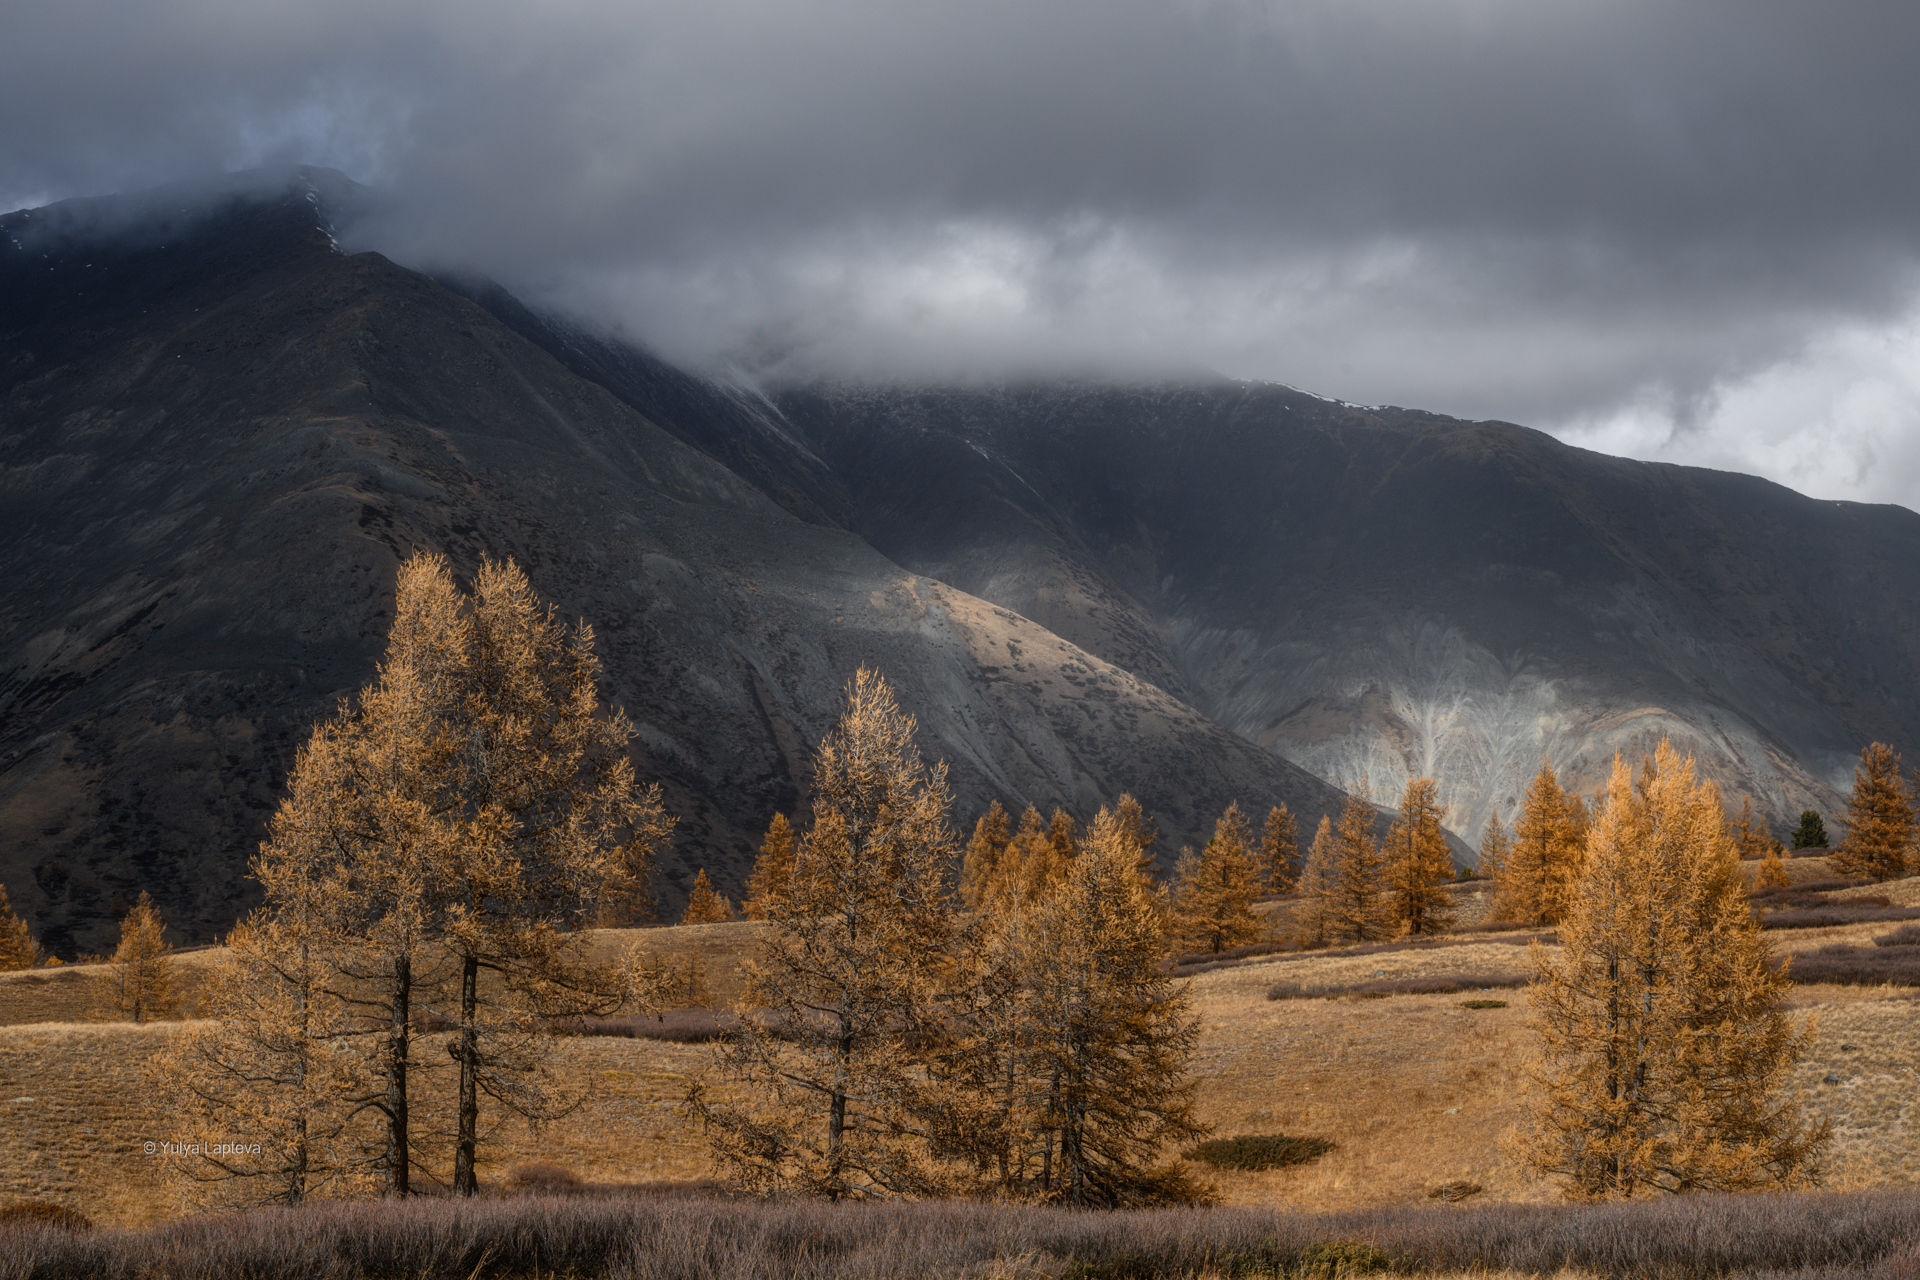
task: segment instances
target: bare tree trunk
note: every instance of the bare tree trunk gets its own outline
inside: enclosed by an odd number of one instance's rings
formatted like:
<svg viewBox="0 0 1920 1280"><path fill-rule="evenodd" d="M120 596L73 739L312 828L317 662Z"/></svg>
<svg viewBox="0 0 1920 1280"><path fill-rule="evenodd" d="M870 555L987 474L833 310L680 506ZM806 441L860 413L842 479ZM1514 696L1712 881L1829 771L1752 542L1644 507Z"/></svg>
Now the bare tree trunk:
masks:
<svg viewBox="0 0 1920 1280"><path fill-rule="evenodd" d="M831 1089L828 1142L828 1156L833 1178L830 1199L839 1200L841 1191L838 1167L838 1158L843 1144L848 1101L846 1087L853 1043L853 1034L844 1013L841 1020L841 1032L837 1045L836 1060Z"/></svg>
<svg viewBox="0 0 1920 1280"><path fill-rule="evenodd" d="M403 953L395 957L391 986L391 1024L388 1041L387 1088L388 1149L387 1154L388 1193L395 1196L409 1195L410 1154L408 1120L408 1069L410 1054L410 1009L411 981L410 958Z"/></svg>
<svg viewBox="0 0 1920 1280"><path fill-rule="evenodd" d="M454 1190L457 1195L471 1196L477 1193L477 1178L475 1168L477 1137L477 991L478 959L470 955L463 960L460 1038L455 1052L460 1062L458 1131L454 1175Z"/></svg>

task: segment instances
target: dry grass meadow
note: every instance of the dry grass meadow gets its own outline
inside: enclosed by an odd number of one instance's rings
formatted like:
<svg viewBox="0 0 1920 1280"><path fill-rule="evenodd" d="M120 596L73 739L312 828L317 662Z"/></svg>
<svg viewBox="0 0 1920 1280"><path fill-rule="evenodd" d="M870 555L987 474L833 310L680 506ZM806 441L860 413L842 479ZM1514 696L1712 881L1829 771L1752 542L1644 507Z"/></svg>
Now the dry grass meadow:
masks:
<svg viewBox="0 0 1920 1280"><path fill-rule="evenodd" d="M1479 1186L1467 1203L1555 1201L1555 1188L1527 1174L1500 1152L1500 1134L1523 1120L1529 1047L1525 988L1449 994L1268 1000L1275 982L1334 987L1372 980L1528 973L1529 948L1483 932L1429 947L1365 954L1299 953L1265 956L1198 974L1190 987L1205 1028L1198 1056L1203 1114L1220 1135L1282 1134L1330 1139L1335 1149L1307 1165L1262 1173L1211 1173L1227 1205L1313 1211L1369 1211L1436 1203L1431 1194L1450 1183ZM183 1023L115 1023L91 994L94 970L76 966L0 976L0 1101L11 1151L0 1167L0 1201L41 1200L71 1205L103 1224L133 1226L172 1218L182 1211L144 1142L174 1139L141 1075L146 1061ZM484 1151L482 1182L502 1183L511 1167L532 1161L558 1164L595 1184L686 1183L714 1176L699 1139L680 1115L678 1101L688 1079L711 1059L708 1045L596 1036L562 1039L557 1058L567 1080L592 1087L580 1112L538 1134L506 1125ZM1917 1003L1910 988L1801 986L1792 1004L1817 1023L1815 1050L1797 1078L1810 1108L1833 1118L1837 1130L1828 1183L1838 1189L1904 1188L1920 1182L1920 1131L1916 1130ZM698 954L709 995L722 1004L739 990L735 970L763 926L732 924L609 933L595 940L608 955L637 940L663 954ZM1777 949L1796 953L1836 942L1866 943L1889 926L1868 924L1769 933ZM1485 909L1470 883L1459 888L1464 924ZM1920 901L1920 879L1875 889ZM202 951L180 958L188 976L214 959ZM1465 1008L1475 998L1504 1001L1504 1008ZM1793 866L1799 880L1818 879L1819 868Z"/></svg>

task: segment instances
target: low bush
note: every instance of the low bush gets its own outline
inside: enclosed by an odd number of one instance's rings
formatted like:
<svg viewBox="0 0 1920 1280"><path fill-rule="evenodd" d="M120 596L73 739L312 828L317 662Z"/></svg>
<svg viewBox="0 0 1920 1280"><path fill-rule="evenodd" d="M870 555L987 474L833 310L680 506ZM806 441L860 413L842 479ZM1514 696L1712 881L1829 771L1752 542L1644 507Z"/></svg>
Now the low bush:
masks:
<svg viewBox="0 0 1920 1280"><path fill-rule="evenodd" d="M1770 902L1858 887L1869 882L1863 879L1830 878L1822 880L1804 882L1800 884L1755 890L1750 893L1750 899L1755 902Z"/></svg>
<svg viewBox="0 0 1920 1280"><path fill-rule="evenodd" d="M1445 1183L1430 1189L1427 1194L1429 1198L1438 1199L1451 1203L1460 1202L1484 1191L1484 1187L1477 1183L1463 1180Z"/></svg>
<svg viewBox="0 0 1920 1280"><path fill-rule="evenodd" d="M1775 911L1761 916L1759 922L1762 929L1772 930L1834 927L1852 924L1920 920L1920 908L1831 903L1823 906Z"/></svg>
<svg viewBox="0 0 1920 1280"><path fill-rule="evenodd" d="M1177 955L1171 960L1172 967L1176 970L1197 966L1209 966L1254 957L1281 954L1295 949L1284 943L1273 940L1247 944L1216 953L1204 952Z"/></svg>
<svg viewBox="0 0 1920 1280"><path fill-rule="evenodd" d="M1616 1204L1426 1204L1314 1215L1264 1208L1175 1208L1094 1213L1038 1206L959 1202L828 1204L809 1200L731 1201L687 1197L545 1196L327 1203L180 1220L146 1228L76 1232L38 1223L0 1222L0 1280L136 1280L165 1276L212 1280L369 1280L373 1277L444 1280L573 1275L615 1280L872 1280L878 1277L985 1275L1023 1258L1024 1273L1169 1280L1211 1273L1298 1275L1307 1267L1377 1258L1410 1273L1579 1273L1610 1277L1716 1277L1776 1272L1835 1280L1889 1280L1911 1261L1920 1234L1920 1189L1737 1196L1698 1194Z"/></svg>
<svg viewBox="0 0 1920 1280"><path fill-rule="evenodd" d="M1522 975L1470 975L1463 975L1371 980L1357 983L1298 984L1281 982L1268 989L1267 1000L1274 1001L1296 999L1336 998L1349 995L1370 998L1398 995L1455 994L1469 991L1518 988L1528 985L1530 977Z"/></svg>
<svg viewBox="0 0 1920 1280"><path fill-rule="evenodd" d="M1887 934L1878 936L1873 939L1874 945L1878 947L1920 946L1920 925L1908 924Z"/></svg>
<svg viewBox="0 0 1920 1280"><path fill-rule="evenodd" d="M0 1224L16 1224L42 1226L68 1231L87 1231L93 1228L92 1220L78 1210L66 1205L42 1201L22 1201L0 1207Z"/></svg>
<svg viewBox="0 0 1920 1280"><path fill-rule="evenodd" d="M1798 984L1823 983L1870 986L1887 985L1920 987L1920 945L1901 945L1862 947L1845 944L1833 944L1791 958L1788 969L1789 979Z"/></svg>
<svg viewBox="0 0 1920 1280"><path fill-rule="evenodd" d="M1502 1008L1508 1007L1508 1002L1494 999L1478 999L1461 1002L1460 1007L1472 1010L1482 1010Z"/></svg>
<svg viewBox="0 0 1920 1280"><path fill-rule="evenodd" d="M515 1166L507 1173L506 1186L510 1191L558 1194L578 1189L580 1182L578 1175L571 1169L549 1162L532 1162Z"/></svg>
<svg viewBox="0 0 1920 1280"><path fill-rule="evenodd" d="M550 1029L558 1035L644 1039L676 1043L704 1043L721 1039L739 1028L739 1020L734 1014L701 1008L685 1008L660 1014L607 1018L579 1018L555 1019Z"/></svg>
<svg viewBox="0 0 1920 1280"><path fill-rule="evenodd" d="M1334 1149L1335 1143L1320 1138L1279 1135L1240 1135L1202 1142L1188 1153L1188 1158L1218 1168L1242 1171L1254 1171L1303 1164Z"/></svg>

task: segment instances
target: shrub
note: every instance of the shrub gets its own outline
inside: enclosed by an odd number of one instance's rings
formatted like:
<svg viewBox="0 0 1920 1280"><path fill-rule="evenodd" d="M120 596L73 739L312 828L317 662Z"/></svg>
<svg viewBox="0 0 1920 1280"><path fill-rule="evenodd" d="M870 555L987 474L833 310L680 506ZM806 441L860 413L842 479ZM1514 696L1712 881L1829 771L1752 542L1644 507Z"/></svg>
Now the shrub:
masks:
<svg viewBox="0 0 1920 1280"><path fill-rule="evenodd" d="M1920 1189L1864 1192L1681 1196L1613 1204L1432 1204L1310 1214L1263 1208L1172 1208L1095 1213L1038 1206L955 1202L857 1204L582 1195L312 1203L301 1207L189 1218L145 1228L75 1233L35 1223L0 1223L0 1280L146 1280L163 1275L211 1280L360 1280L396 1276L417 1280L571 1274L629 1280L864 1280L882 1276L983 1275L1015 1258L1053 1258L1067 1274L1128 1280L1171 1280L1205 1274L1302 1274L1306 1265L1394 1265L1429 1273L1581 1273L1609 1277L1720 1277L1773 1273L1827 1280L1891 1280L1913 1266L1913 1242L1920 1237Z"/></svg>
<svg viewBox="0 0 1920 1280"><path fill-rule="evenodd" d="M1332 1241L1312 1245L1302 1254L1299 1265L1290 1273L1305 1280L1333 1280L1337 1277L1403 1269L1404 1263L1376 1246L1365 1242L1347 1241Z"/></svg>
<svg viewBox="0 0 1920 1280"><path fill-rule="evenodd" d="M1206 966L1252 957L1279 954L1292 950L1286 944L1276 941L1264 941L1245 944L1216 953L1206 952L1178 955L1173 958L1172 965L1176 970L1205 965Z"/></svg>
<svg viewBox="0 0 1920 1280"><path fill-rule="evenodd" d="M1320 1138L1279 1135L1241 1135L1202 1142L1188 1156L1213 1167L1241 1171L1253 1171L1285 1167L1306 1163L1334 1149L1336 1144Z"/></svg>
<svg viewBox="0 0 1920 1280"><path fill-rule="evenodd" d="M1877 936L1873 940L1875 946L1882 947L1920 946L1920 925L1908 924L1888 934Z"/></svg>
<svg viewBox="0 0 1920 1280"><path fill-rule="evenodd" d="M703 1008L685 1008L654 1015L603 1018L585 1017L556 1019L549 1026L556 1035L644 1039L674 1043L707 1043L724 1038L740 1028L738 1018L730 1013L719 1013Z"/></svg>
<svg viewBox="0 0 1920 1280"><path fill-rule="evenodd" d="M1456 1203L1481 1193L1485 1188L1480 1184L1465 1180L1445 1183L1430 1189L1427 1194L1429 1198L1440 1199L1449 1203Z"/></svg>
<svg viewBox="0 0 1920 1280"><path fill-rule="evenodd" d="M1526 986L1531 979L1525 975L1466 975L1369 980L1365 982L1344 984L1314 984L1278 983L1268 990L1267 999L1271 1001L1295 999L1333 998L1348 995L1364 998L1380 998L1391 995L1453 994L1487 989L1512 989Z"/></svg>
<svg viewBox="0 0 1920 1280"><path fill-rule="evenodd" d="M1835 903L1811 908L1776 911L1761 918L1761 927L1767 930L1834 927L1852 924L1920 920L1920 908L1877 906L1854 906Z"/></svg>
<svg viewBox="0 0 1920 1280"><path fill-rule="evenodd" d="M1814 903L1823 903L1829 901L1822 896L1828 892L1857 887L1869 882L1863 879L1830 878L1774 888L1757 889L1749 893L1750 899L1757 903L1773 903L1804 898Z"/></svg>
<svg viewBox="0 0 1920 1280"><path fill-rule="evenodd" d="M1885 945L1873 947L1858 947L1845 944L1831 944L1811 953L1792 957L1788 972L1792 981L1799 984L1825 983L1868 986L1887 985L1920 987L1920 945Z"/></svg>
<svg viewBox="0 0 1920 1280"><path fill-rule="evenodd" d="M86 1215L67 1205L41 1201L23 1201L0 1207L0 1224L14 1224L43 1226L74 1232L91 1230L94 1224Z"/></svg>
<svg viewBox="0 0 1920 1280"><path fill-rule="evenodd" d="M580 1180L572 1170L557 1164L546 1162L534 1162L517 1165L509 1171L506 1181L507 1188L519 1192L562 1193L579 1188Z"/></svg>
<svg viewBox="0 0 1920 1280"><path fill-rule="evenodd" d="M1482 1010L1508 1007L1508 1002L1502 1000L1488 999L1477 999L1461 1002L1460 1007L1472 1010Z"/></svg>

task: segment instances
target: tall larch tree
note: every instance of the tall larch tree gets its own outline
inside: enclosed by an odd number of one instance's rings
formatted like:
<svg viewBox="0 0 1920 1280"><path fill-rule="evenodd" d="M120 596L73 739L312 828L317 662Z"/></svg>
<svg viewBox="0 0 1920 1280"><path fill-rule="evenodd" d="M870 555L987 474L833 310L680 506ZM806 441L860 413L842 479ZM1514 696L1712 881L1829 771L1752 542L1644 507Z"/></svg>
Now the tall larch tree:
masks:
<svg viewBox="0 0 1920 1280"><path fill-rule="evenodd" d="M1501 820L1497 808L1490 815L1483 831L1477 855L1476 871L1479 876L1492 882L1497 888L1505 873L1505 869L1511 855L1512 843Z"/></svg>
<svg viewBox="0 0 1920 1280"><path fill-rule="evenodd" d="M1183 987L1160 972L1168 944L1163 921L1167 913L1140 867L1144 849L1132 820L1103 807L1064 880L1024 916L1015 938L1028 1022L1021 1072L1034 1086L1033 1123L1043 1142L1030 1172L1030 1192L1065 1205L1109 1207L1198 1196L1176 1171L1155 1165L1165 1147L1203 1137L1209 1130L1198 1120L1191 1060L1200 1030Z"/></svg>
<svg viewBox="0 0 1920 1280"><path fill-rule="evenodd" d="M1907 875L1915 831L1915 812L1913 796L1902 777L1900 756L1885 744L1874 742L1862 751L1849 801L1846 835L1831 861L1835 870L1884 882Z"/></svg>
<svg viewBox="0 0 1920 1280"><path fill-rule="evenodd" d="M121 922L119 943L106 969L109 997L114 1007L138 1023L173 1012L178 1002L178 980L173 963L171 946L164 940L165 925L149 894L143 890Z"/></svg>
<svg viewBox="0 0 1920 1280"><path fill-rule="evenodd" d="M978 911L987 905L1001 874L1001 863L1013 836L1010 820L999 801L995 800L977 821L964 855L959 890L962 902L970 909Z"/></svg>
<svg viewBox="0 0 1920 1280"><path fill-rule="evenodd" d="M695 925L727 922L733 918L733 907L726 897L714 890L704 868L698 871L695 882L690 891L687 906L680 922L684 925Z"/></svg>
<svg viewBox="0 0 1920 1280"><path fill-rule="evenodd" d="M430 869L432 927L457 967L457 1029L451 1050L459 1066L454 1169L455 1194L475 1195L480 1096L535 1121L558 1118L581 1099L543 1071L548 1038L531 1032L557 1016L610 1012L620 1001L617 982L586 961L584 929L607 894L650 877L653 858L672 830L656 786L639 787L627 747L635 731L623 713L602 711L593 631L585 621L569 627L536 594L516 563L482 559L469 604L468 650L453 729L457 746L450 814L457 838L435 845L441 861Z"/></svg>
<svg viewBox="0 0 1920 1280"><path fill-rule="evenodd" d="M471 601L460 594L443 559L422 554L400 566L394 622L375 682L316 730L296 761L286 799L255 865L273 912L283 908L273 885L324 881L328 931L353 942L333 959L352 1004L351 1026L376 1040L369 1097L358 1100L385 1120L379 1165L387 1192L407 1195L421 1140L412 1123L416 1021L432 1012L456 1025L451 1055L459 1071L454 1162L455 1190L472 1193L480 1093L536 1119L552 1112L537 1083L545 1040L529 1032L555 1013L599 1008L613 998L613 982L582 962L580 925L605 915L606 900L631 895L671 826L654 790L637 788L625 747L632 730L623 716L600 714L591 630L565 627L537 602L517 566L483 561Z"/></svg>
<svg viewBox="0 0 1920 1280"><path fill-rule="evenodd" d="M812 820L798 848L790 893L770 917L773 925L746 971L741 1033L723 1044L716 1065L733 1087L729 1098L696 1083L687 1100L734 1183L758 1191L792 1190L838 1200L932 1194L953 1188L961 1173L942 1159L939 1138L946 1113L924 1070L931 1046L943 1042L957 926L946 892L958 849L946 816L950 801L944 764L924 765L914 745L915 726L879 673L862 668L849 686L846 708L816 755Z"/></svg>
<svg viewBox="0 0 1920 1280"><path fill-rule="evenodd" d="M4 886L0 884L0 971L11 971L29 968L41 963L45 953L32 934L29 924L14 911Z"/></svg>
<svg viewBox="0 0 1920 1280"><path fill-rule="evenodd" d="M1437 784L1431 778L1415 778L1408 781L1400 803L1399 815L1388 835L1386 855L1390 900L1399 931L1419 937L1443 933L1452 927L1454 912L1452 899L1445 886L1454 879L1452 859L1441 823L1445 811L1438 801Z"/></svg>
<svg viewBox="0 0 1920 1280"><path fill-rule="evenodd" d="M742 905L742 915L749 920L764 920L770 917L774 902L786 893L790 884L797 842L790 823L784 814L776 813L771 821L753 870L747 884L747 893Z"/></svg>
<svg viewBox="0 0 1920 1280"><path fill-rule="evenodd" d="M1332 932L1338 885L1336 842L1330 817L1323 814L1312 841L1297 884L1298 901L1291 921L1298 941L1305 946L1320 946L1329 941Z"/></svg>
<svg viewBox="0 0 1920 1280"><path fill-rule="evenodd" d="M1178 943L1215 953L1256 939L1261 931L1260 923L1250 910L1261 889L1250 828L1236 801L1217 820L1214 835L1198 855L1187 852L1177 869L1172 902Z"/></svg>
<svg viewBox="0 0 1920 1280"><path fill-rule="evenodd" d="M374 1164L387 1195L409 1195L421 1147L412 1117L417 1073L447 1060L417 1056L415 1022L444 987L444 952L433 946L433 923L442 890L438 877L461 838L456 785L470 628L446 564L425 555L405 562L397 574L394 622L374 682L314 730L296 758L289 785L253 867L272 913L286 906L275 887L320 883L328 934L354 942L333 958L359 1039L370 1040L368 1094L353 1101L379 1115L383 1130Z"/></svg>
<svg viewBox="0 0 1920 1280"><path fill-rule="evenodd" d="M1580 864L1581 850L1568 799L1548 761L1528 787L1497 891L1496 918L1524 924L1543 925L1557 922L1562 917Z"/></svg>
<svg viewBox="0 0 1920 1280"><path fill-rule="evenodd" d="M1816 1177L1828 1127L1804 1120L1790 1089L1790 1073L1808 1049L1809 1032L1795 1027L1781 1007L1790 979L1776 964L1750 910L1716 791L1664 739L1636 785L1625 763L1617 760L1554 951L1536 944L1531 1019L1542 1053L1534 1074L1539 1093L1532 1130L1516 1142L1517 1153L1538 1171L1559 1177L1571 1198L1624 1198L1645 1192L1728 1191L1799 1185Z"/></svg>
<svg viewBox="0 0 1920 1280"><path fill-rule="evenodd" d="M1375 833L1375 810L1361 794L1350 795L1332 832L1333 880L1328 906L1327 937L1334 943L1358 943L1383 939L1391 935L1396 926L1389 905L1381 899L1385 883L1385 860Z"/></svg>
<svg viewBox="0 0 1920 1280"><path fill-rule="evenodd" d="M1300 859L1296 822L1286 803L1270 808L1263 826L1260 851L1261 857L1260 869L1265 893L1284 894L1293 890L1298 878Z"/></svg>

